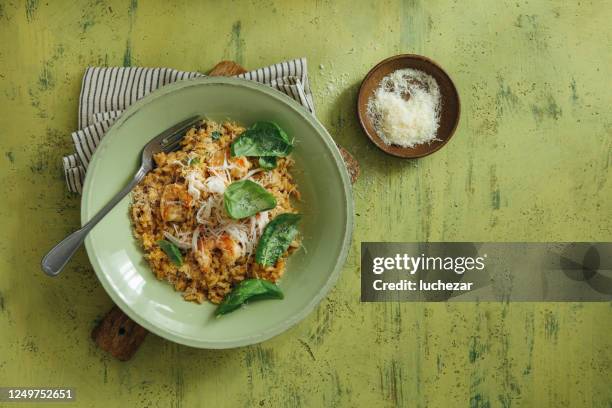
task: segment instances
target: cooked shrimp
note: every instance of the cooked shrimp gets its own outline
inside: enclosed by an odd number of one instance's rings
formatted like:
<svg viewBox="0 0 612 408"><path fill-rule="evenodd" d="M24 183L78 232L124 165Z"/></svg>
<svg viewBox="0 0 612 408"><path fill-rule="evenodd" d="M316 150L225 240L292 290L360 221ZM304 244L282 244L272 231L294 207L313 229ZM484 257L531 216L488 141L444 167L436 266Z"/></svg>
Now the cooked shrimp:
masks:
<svg viewBox="0 0 612 408"><path fill-rule="evenodd" d="M211 256L211 252L214 247L215 242L210 239L204 239L200 238L197 245L198 251L194 252L194 256L198 265L203 272L209 271L211 264L212 259Z"/></svg>
<svg viewBox="0 0 612 408"><path fill-rule="evenodd" d="M242 249L240 245L226 233L223 233L217 240L216 247L222 251L222 258L230 264L234 264L238 258L242 257Z"/></svg>
<svg viewBox="0 0 612 408"><path fill-rule="evenodd" d="M250 161L244 156L234 157L229 160L231 165L230 173L232 177L240 179L244 177L248 174L249 170L252 166Z"/></svg>
<svg viewBox="0 0 612 408"><path fill-rule="evenodd" d="M161 217L164 221L181 222L186 220L188 216L188 210L192 204L192 196L190 195L185 187L179 184L170 184L165 187L162 194L160 202L160 209Z"/></svg>
<svg viewBox="0 0 612 408"><path fill-rule="evenodd" d="M219 150L215 151L212 155L209 161L209 165L213 167L219 167L223 166L227 157L226 152L223 148Z"/></svg>

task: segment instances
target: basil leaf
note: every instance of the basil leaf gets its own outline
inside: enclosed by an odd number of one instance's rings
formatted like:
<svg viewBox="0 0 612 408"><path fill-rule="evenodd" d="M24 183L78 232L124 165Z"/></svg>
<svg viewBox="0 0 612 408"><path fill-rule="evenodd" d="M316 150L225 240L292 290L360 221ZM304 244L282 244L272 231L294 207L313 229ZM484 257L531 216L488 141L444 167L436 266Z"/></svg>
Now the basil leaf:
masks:
<svg viewBox="0 0 612 408"><path fill-rule="evenodd" d="M221 136L221 132L217 131L213 131L211 135L211 138L214 140L218 140Z"/></svg>
<svg viewBox="0 0 612 408"><path fill-rule="evenodd" d="M265 170L271 170L277 167L277 162L276 157L272 156L262 156L261 158L260 156L258 161L260 167Z"/></svg>
<svg viewBox="0 0 612 408"><path fill-rule="evenodd" d="M263 266L273 266L286 250L294 239L298 232L297 225L301 218L301 214L287 213L282 213L267 224L257 245L255 261Z"/></svg>
<svg viewBox="0 0 612 408"><path fill-rule="evenodd" d="M183 262L182 255L179 249L176 245L169 241L165 240L161 240L157 242L160 247L166 254L171 261L177 266L181 266Z"/></svg>
<svg viewBox="0 0 612 408"><path fill-rule="evenodd" d="M232 219L239 219L249 217L259 212L276 207L276 200L273 195L260 185L250 180L242 180L231 184L227 187L224 193L224 205L227 212Z"/></svg>
<svg viewBox="0 0 612 408"><path fill-rule="evenodd" d="M262 130L275 128L279 133L280 137L281 137L288 143L292 145L293 144L293 140L289 136L279 125L273 122L272 122L260 121L262 122L257 122L252 125L252 128L258 130Z"/></svg>
<svg viewBox="0 0 612 408"><path fill-rule="evenodd" d="M215 314L217 316L223 315L231 312L237 309L248 300L277 299L283 299L284 295L278 286L266 280L258 279L248 279L239 283L223 300L216 309Z"/></svg>
<svg viewBox="0 0 612 408"><path fill-rule="evenodd" d="M249 128L231 143L231 156L267 156L282 157L286 156L292 151L293 145L293 141L277 124L270 122L257 122Z"/></svg>

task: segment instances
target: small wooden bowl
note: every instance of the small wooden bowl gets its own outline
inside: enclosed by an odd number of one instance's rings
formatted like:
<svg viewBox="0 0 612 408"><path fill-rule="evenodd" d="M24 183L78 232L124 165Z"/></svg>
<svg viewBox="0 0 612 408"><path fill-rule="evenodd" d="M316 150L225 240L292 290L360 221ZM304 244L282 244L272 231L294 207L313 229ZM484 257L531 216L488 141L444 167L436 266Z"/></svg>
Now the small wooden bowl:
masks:
<svg viewBox="0 0 612 408"><path fill-rule="evenodd" d="M363 129L371 141L384 152L397 157L406 158L417 158L426 156L435 152L444 146L453 135L458 124L460 115L460 102L458 93L454 84L446 72L435 62L423 56L410 54L404 54L391 57L382 61L372 68L366 76L361 85L358 98L358 117ZM385 144L375 130L367 113L367 107L368 101L378 87L382 78L397 70L408 68L417 69L430 75L436 80L439 86L441 95L441 111L440 122L437 134L437 140L428 144L423 144L410 148Z"/></svg>

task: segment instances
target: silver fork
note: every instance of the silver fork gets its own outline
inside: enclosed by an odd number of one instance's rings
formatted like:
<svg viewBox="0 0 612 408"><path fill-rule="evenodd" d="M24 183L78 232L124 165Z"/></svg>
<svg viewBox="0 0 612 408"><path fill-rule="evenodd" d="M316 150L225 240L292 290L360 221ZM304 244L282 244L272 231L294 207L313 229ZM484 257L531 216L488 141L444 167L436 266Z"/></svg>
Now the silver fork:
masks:
<svg viewBox="0 0 612 408"><path fill-rule="evenodd" d="M200 120L200 117L195 116L181 122L166 130L154 138L144 146L141 155L141 165L132 180L120 191L90 220L78 230L68 236L49 251L42 259L41 264L43 271L50 276L57 276L62 270L74 254L84 241L86 236L97 223L126 195L133 189L154 166L153 155L160 152L170 152L178 149L186 131Z"/></svg>

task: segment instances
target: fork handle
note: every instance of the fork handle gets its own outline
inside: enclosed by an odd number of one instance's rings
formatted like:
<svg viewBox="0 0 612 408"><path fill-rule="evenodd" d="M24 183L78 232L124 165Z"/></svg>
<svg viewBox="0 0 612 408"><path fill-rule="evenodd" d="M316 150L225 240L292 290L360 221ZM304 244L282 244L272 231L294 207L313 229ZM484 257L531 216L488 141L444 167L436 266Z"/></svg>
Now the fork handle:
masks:
<svg viewBox="0 0 612 408"><path fill-rule="evenodd" d="M132 180L120 191L82 227L68 236L49 251L43 258L41 264L43 271L50 276L57 276L62 270L74 254L84 241L87 235L95 225L131 191L146 174L149 170L142 165Z"/></svg>

